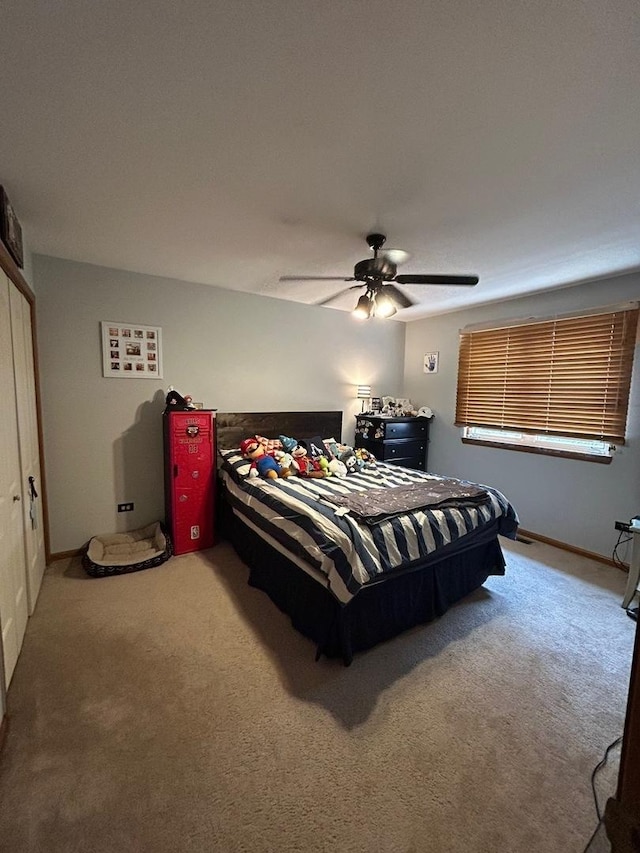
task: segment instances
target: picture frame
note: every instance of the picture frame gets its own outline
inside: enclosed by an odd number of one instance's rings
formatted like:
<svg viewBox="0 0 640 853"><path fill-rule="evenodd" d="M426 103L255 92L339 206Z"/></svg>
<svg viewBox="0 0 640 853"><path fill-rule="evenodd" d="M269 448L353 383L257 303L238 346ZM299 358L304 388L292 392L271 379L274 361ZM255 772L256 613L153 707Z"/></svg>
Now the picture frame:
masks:
<svg viewBox="0 0 640 853"><path fill-rule="evenodd" d="M23 243L21 226L4 188L0 185L0 238L19 268L23 268L24 263L23 252Z"/></svg>
<svg viewBox="0 0 640 853"><path fill-rule="evenodd" d="M439 352L432 352L424 354L424 365L423 367L424 373L437 373L439 366Z"/></svg>
<svg viewBox="0 0 640 853"><path fill-rule="evenodd" d="M163 379L162 346L162 327L107 321L101 321L103 368L103 376L109 378L136 379Z"/></svg>

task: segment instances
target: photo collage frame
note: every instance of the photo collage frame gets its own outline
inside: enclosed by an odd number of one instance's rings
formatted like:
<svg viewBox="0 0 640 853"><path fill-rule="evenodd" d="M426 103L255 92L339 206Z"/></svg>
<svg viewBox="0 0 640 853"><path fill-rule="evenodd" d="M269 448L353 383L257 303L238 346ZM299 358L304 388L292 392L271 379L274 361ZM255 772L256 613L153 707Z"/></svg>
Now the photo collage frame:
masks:
<svg viewBox="0 0 640 853"><path fill-rule="evenodd" d="M102 332L103 377L134 379L163 379L161 327L105 321L101 323Z"/></svg>

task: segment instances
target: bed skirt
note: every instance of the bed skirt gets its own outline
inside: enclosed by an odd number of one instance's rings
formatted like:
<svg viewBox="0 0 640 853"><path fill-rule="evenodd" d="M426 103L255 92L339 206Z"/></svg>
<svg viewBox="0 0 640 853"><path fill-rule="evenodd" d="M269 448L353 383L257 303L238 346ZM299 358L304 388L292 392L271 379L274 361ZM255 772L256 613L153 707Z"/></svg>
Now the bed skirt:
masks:
<svg viewBox="0 0 640 853"><path fill-rule="evenodd" d="M316 660L323 654L329 657L342 657L346 666L351 663L355 652L362 651L417 625L427 623L441 616L455 603L481 586L490 575L504 575L505 561L495 528L482 531L469 542L438 558L433 555L425 562L366 586L346 605L342 605L329 591L243 523L236 514L228 511L223 529L240 557L249 568L249 584L267 593L273 602L289 616L294 627L317 644Z"/></svg>

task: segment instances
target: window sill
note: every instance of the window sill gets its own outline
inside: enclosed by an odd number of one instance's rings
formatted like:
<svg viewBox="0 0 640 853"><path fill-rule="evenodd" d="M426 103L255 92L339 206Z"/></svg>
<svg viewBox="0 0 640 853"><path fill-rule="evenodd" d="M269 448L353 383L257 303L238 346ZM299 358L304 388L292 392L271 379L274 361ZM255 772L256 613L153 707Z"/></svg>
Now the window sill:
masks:
<svg viewBox="0 0 640 853"><path fill-rule="evenodd" d="M601 464L610 464L612 460L612 456L599 456L568 451L511 444L504 442L495 442L482 439L463 438L460 440L465 444L477 445L523 452L578 460Z"/></svg>

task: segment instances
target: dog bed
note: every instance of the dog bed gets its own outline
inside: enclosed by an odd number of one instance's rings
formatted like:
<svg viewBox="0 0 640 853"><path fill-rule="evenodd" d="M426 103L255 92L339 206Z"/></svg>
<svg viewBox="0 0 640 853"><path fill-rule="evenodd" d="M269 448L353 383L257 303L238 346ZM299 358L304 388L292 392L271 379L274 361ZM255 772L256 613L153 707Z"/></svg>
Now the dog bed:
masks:
<svg viewBox="0 0 640 853"><path fill-rule="evenodd" d="M128 532L96 536L91 539L83 556L83 567L88 574L94 577L100 577L123 574L157 566L168 560L172 553L170 540L158 521L148 526L138 530Z"/></svg>

